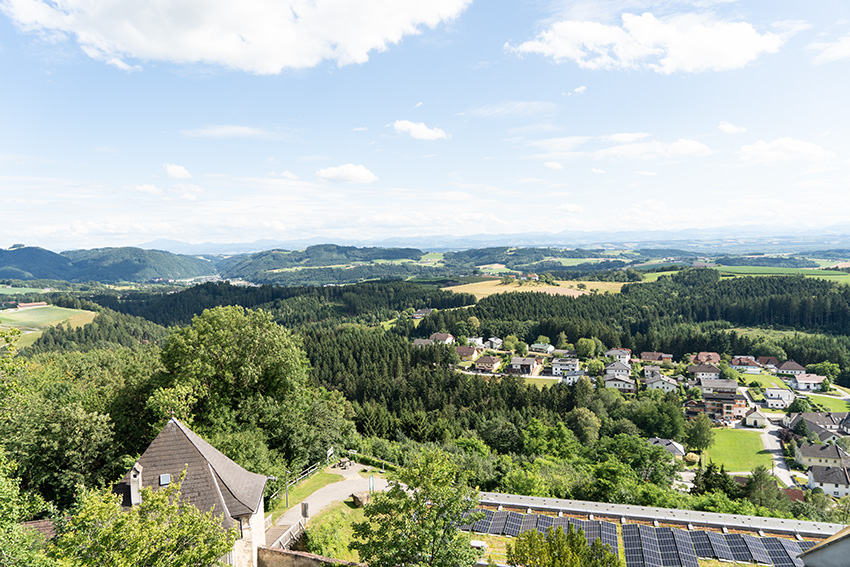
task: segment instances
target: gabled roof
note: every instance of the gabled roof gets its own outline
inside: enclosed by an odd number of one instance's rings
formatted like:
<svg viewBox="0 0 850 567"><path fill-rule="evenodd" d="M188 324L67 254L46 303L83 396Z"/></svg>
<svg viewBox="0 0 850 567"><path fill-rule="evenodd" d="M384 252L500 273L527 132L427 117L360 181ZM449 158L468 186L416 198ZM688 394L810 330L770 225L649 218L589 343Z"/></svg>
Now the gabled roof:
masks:
<svg viewBox="0 0 850 567"><path fill-rule="evenodd" d="M656 375L649 378L645 381L647 385L658 382L664 382L669 383L673 385L678 385L677 381L670 377L663 375Z"/></svg>
<svg viewBox="0 0 850 567"><path fill-rule="evenodd" d="M752 358L752 357L747 356L741 357L732 358L730 362L730 366L740 366L759 367L762 365Z"/></svg>
<svg viewBox="0 0 850 567"><path fill-rule="evenodd" d="M469 346L463 345L465 346L458 346L456 349L457 354L460 356L470 356L474 355L477 349L473 346Z"/></svg>
<svg viewBox="0 0 850 567"><path fill-rule="evenodd" d="M537 358L527 357L514 357L510 360L512 365L533 365L540 364L540 362Z"/></svg>
<svg viewBox="0 0 850 567"><path fill-rule="evenodd" d="M605 382L613 382L617 381L622 382L633 385L635 384L635 380L629 377L609 375L606 375L603 380Z"/></svg>
<svg viewBox="0 0 850 567"><path fill-rule="evenodd" d="M754 415L757 417L760 417L766 420L768 419L766 415L757 408L753 407L745 414L745 418Z"/></svg>
<svg viewBox="0 0 850 567"><path fill-rule="evenodd" d="M736 380L722 379L701 378L699 381L699 386L703 388L737 390L738 384Z"/></svg>
<svg viewBox="0 0 850 567"><path fill-rule="evenodd" d="M718 374L720 373L720 369L713 365L709 364L700 364L698 365L693 365L688 367L687 371L691 373L713 373Z"/></svg>
<svg viewBox="0 0 850 567"><path fill-rule="evenodd" d="M267 477L247 471L228 458L176 419L172 418L143 453L138 462L142 467L142 486L159 489L161 475L168 474L174 482L186 468L186 476L181 488L181 495L203 512L214 509L216 514L221 514L223 527L228 528L234 525L233 518L252 514L260 510ZM116 492L124 496L124 505L130 505L129 490L130 472L116 486Z"/></svg>
<svg viewBox="0 0 850 567"><path fill-rule="evenodd" d="M779 363L777 358L772 356L762 356L757 358L758 363L764 366L770 365L777 366Z"/></svg>
<svg viewBox="0 0 850 567"><path fill-rule="evenodd" d="M669 439L668 439L654 437L647 440L649 443L655 446L658 446L663 448L673 455L684 456L686 452L684 448L681 444Z"/></svg>
<svg viewBox="0 0 850 567"><path fill-rule="evenodd" d="M605 352L605 356L609 356L617 354L626 354L630 355L631 354L631 350L626 348L612 348Z"/></svg>
<svg viewBox="0 0 850 567"><path fill-rule="evenodd" d="M831 444L823 444L803 443L797 448L804 457L813 458L820 458L841 459L847 456L837 445Z"/></svg>
<svg viewBox="0 0 850 567"><path fill-rule="evenodd" d="M823 466L815 465L811 467L811 472L813 480L818 483L826 483L846 486L850 486L850 474L845 466Z"/></svg>
<svg viewBox="0 0 850 567"><path fill-rule="evenodd" d="M827 378L824 376L814 374L806 373L794 376L792 379L798 383L804 383L802 382L820 384Z"/></svg>
<svg viewBox="0 0 850 567"><path fill-rule="evenodd" d="M454 340L454 336L448 333L433 333L429 338L434 341L445 342L450 339Z"/></svg>
<svg viewBox="0 0 850 567"><path fill-rule="evenodd" d="M812 555L816 556L823 549L836 543L847 539L850 535L850 526L848 526L833 535L807 550L802 552L798 557L802 557ZM841 547L842 551L845 549L845 545Z"/></svg>
<svg viewBox="0 0 850 567"><path fill-rule="evenodd" d="M777 367L778 370L783 371L805 371L805 367L802 366L794 361L789 360L784 362Z"/></svg>
<svg viewBox="0 0 850 567"><path fill-rule="evenodd" d="M630 372L631 368L623 363L618 361L605 366L606 371L612 370L613 371L625 371Z"/></svg>
<svg viewBox="0 0 850 567"><path fill-rule="evenodd" d="M498 357L487 355L478 358L475 365L489 365L499 363L501 362L501 359Z"/></svg>

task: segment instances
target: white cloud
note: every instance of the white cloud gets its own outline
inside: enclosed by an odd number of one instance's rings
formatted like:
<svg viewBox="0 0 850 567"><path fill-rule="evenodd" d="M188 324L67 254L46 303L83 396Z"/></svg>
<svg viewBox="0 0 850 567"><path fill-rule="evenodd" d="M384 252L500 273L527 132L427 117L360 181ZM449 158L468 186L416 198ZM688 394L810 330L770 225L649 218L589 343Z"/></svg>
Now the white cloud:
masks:
<svg viewBox="0 0 850 567"><path fill-rule="evenodd" d="M467 114L479 118L499 118L511 116L516 117L527 117L545 114L553 114L558 108L556 104L550 102L540 101L505 101L498 103L484 105L471 110Z"/></svg>
<svg viewBox="0 0 850 567"><path fill-rule="evenodd" d="M573 92L579 94L583 94L587 89L587 87L583 85L576 88L575 88Z"/></svg>
<svg viewBox="0 0 850 567"><path fill-rule="evenodd" d="M735 134L747 132L747 128L742 126L738 126L725 121L721 121L718 125L718 129L725 133L730 134Z"/></svg>
<svg viewBox="0 0 850 567"><path fill-rule="evenodd" d="M641 15L622 13L622 27L584 20L566 20L557 22L534 38L515 47L505 47L520 54L533 53L545 55L557 61L574 61L583 69L631 69L648 68L660 73L717 71L742 68L765 53L775 53L798 28L787 28L781 33L759 33L751 24L744 22L719 21L706 14L695 13L674 15L660 19L648 12Z"/></svg>
<svg viewBox="0 0 850 567"><path fill-rule="evenodd" d="M413 108L415 109L420 107L424 104L422 103L424 102L420 101L416 103Z"/></svg>
<svg viewBox="0 0 850 567"><path fill-rule="evenodd" d="M544 166L550 169L557 170L562 170L564 167L561 163L553 161L548 161L543 163Z"/></svg>
<svg viewBox="0 0 850 567"><path fill-rule="evenodd" d="M177 63L209 63L260 74L278 74L285 68L310 68L328 59L342 65L367 62L371 51L383 51L410 35L421 33L423 27L433 28L460 15L472 0L397 0L389 2L382 0L254 0L250 2L174 0L167 2L143 2L128 0L62 0L3 0L2 9L23 31L45 32L74 38L86 55L124 69L132 68L129 59L167 61Z"/></svg>
<svg viewBox="0 0 850 567"><path fill-rule="evenodd" d="M423 123L419 122L415 123L407 120L398 120L393 123L394 130L399 133L406 133L415 139L424 140L430 140L447 139L447 133L439 128L430 128Z"/></svg>
<svg viewBox="0 0 850 567"><path fill-rule="evenodd" d="M605 170L598 168L592 168L591 171L596 174L604 174L606 173Z"/></svg>
<svg viewBox="0 0 850 567"><path fill-rule="evenodd" d="M188 170L184 167L179 165L171 164L164 164L164 168L168 176L174 179L190 179L193 177Z"/></svg>
<svg viewBox="0 0 850 567"><path fill-rule="evenodd" d="M636 171L634 172L636 175L649 176L656 176L658 173L654 171Z"/></svg>
<svg viewBox="0 0 850 567"><path fill-rule="evenodd" d="M140 192L149 194L154 195L161 195L165 192L157 186L150 184L141 184L143 185L138 185L134 187L135 190Z"/></svg>
<svg viewBox="0 0 850 567"><path fill-rule="evenodd" d="M325 168L316 171L316 175L321 179L332 182L367 184L377 180L376 175L363 165L356 165L350 163L338 166Z"/></svg>
<svg viewBox="0 0 850 567"><path fill-rule="evenodd" d="M820 64L829 63L845 59L850 59L850 33L833 42L815 42L808 45L807 48L818 52L814 60L816 64Z"/></svg>
<svg viewBox="0 0 850 567"><path fill-rule="evenodd" d="M203 188L193 184L175 184L174 188L177 190L177 198L184 200L193 201L198 199L199 194L203 192Z"/></svg>
<svg viewBox="0 0 850 567"><path fill-rule="evenodd" d="M247 138L270 139L277 138L279 135L267 129L236 125L212 125L206 127L181 131L181 134L188 137L197 138L223 139L232 138Z"/></svg>
<svg viewBox="0 0 850 567"><path fill-rule="evenodd" d="M276 175L291 180L296 180L298 179L298 175L290 171L286 170Z"/></svg>
<svg viewBox="0 0 850 567"><path fill-rule="evenodd" d="M619 133L601 137L602 140L618 143L631 143L649 137L650 133L638 132L633 133Z"/></svg>
<svg viewBox="0 0 850 567"><path fill-rule="evenodd" d="M351 130L357 132L362 131L368 131L368 128L366 127L356 127Z"/></svg>
<svg viewBox="0 0 850 567"><path fill-rule="evenodd" d="M680 139L669 144L665 144L658 141L620 144L609 148L592 152L591 156L597 159L672 159L684 157L696 157L708 155L712 152L707 146L694 140Z"/></svg>
<svg viewBox="0 0 850 567"><path fill-rule="evenodd" d="M584 213L584 208L574 203L564 203L555 208L557 211L568 213Z"/></svg>
<svg viewBox="0 0 850 567"><path fill-rule="evenodd" d="M761 140L751 145L746 145L741 148L741 155L745 161L756 163L769 163L790 160L825 161L832 158L833 154L816 144L788 137L784 137L768 142Z"/></svg>

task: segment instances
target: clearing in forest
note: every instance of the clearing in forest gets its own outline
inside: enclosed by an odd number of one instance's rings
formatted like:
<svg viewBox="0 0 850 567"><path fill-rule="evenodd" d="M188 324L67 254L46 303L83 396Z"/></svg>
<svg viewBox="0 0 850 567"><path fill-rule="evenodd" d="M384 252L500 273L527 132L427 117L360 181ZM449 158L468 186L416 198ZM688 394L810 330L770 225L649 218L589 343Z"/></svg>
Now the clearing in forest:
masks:
<svg viewBox="0 0 850 567"><path fill-rule="evenodd" d="M553 295L578 296L588 294L596 290L600 293L607 291L613 293L619 291L624 283L619 282L575 281L559 281L558 287L539 282L524 282L522 286L516 281L506 284L502 284L500 279L491 279L486 281L449 287L444 289L458 293L471 293L479 300L494 294L502 293L533 292L547 293ZM587 290L581 290L576 287L581 283L586 286Z"/></svg>
<svg viewBox="0 0 850 567"><path fill-rule="evenodd" d="M80 327L91 322L96 317L96 312L52 306L36 307L19 310L15 309L0 311L0 327L8 327L20 329L24 334L18 342L18 348L22 348L33 344L41 334L44 327L52 326L62 323L75 327Z"/></svg>

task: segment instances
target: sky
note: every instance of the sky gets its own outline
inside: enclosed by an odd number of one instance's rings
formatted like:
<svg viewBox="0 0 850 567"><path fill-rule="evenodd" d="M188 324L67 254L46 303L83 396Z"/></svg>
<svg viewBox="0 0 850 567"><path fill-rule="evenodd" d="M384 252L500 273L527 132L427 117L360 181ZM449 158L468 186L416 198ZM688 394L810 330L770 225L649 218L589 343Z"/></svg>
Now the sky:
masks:
<svg viewBox="0 0 850 567"><path fill-rule="evenodd" d="M161 238L196 243L310 238L369 241L395 237L552 232L754 227L775 230L824 227L850 220L850 10L845 0L522 0L168 0L0 0L0 248L23 242L56 250L139 244Z"/></svg>

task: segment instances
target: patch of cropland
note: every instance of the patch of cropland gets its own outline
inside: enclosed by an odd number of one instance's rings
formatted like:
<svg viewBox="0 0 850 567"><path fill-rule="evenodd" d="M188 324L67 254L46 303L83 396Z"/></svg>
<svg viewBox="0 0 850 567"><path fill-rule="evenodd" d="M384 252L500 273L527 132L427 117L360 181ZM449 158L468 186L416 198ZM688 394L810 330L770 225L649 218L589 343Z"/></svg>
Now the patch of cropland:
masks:
<svg viewBox="0 0 850 567"><path fill-rule="evenodd" d="M788 256L766 256L759 255L755 256L724 256L717 259L716 263L723 266L745 266L764 267L787 268L816 268L820 267L818 263L807 258Z"/></svg>

